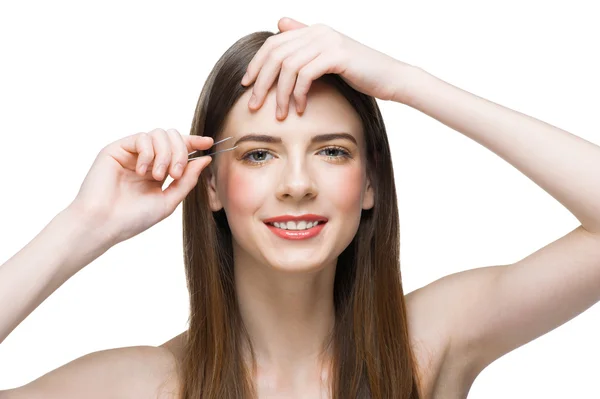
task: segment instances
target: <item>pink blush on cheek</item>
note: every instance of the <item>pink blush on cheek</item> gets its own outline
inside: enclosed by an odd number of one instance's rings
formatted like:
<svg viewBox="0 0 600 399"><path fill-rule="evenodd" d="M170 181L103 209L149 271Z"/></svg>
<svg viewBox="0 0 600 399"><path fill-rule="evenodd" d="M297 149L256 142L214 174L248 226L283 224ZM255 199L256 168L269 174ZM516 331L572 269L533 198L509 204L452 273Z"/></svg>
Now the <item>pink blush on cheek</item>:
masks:
<svg viewBox="0 0 600 399"><path fill-rule="evenodd" d="M248 214L248 212L252 213L261 206L265 199L265 192L270 191L265 184L264 177L258 173L246 173L242 170L231 168L228 172L226 193L229 212L237 214L239 213Z"/></svg>
<svg viewBox="0 0 600 399"><path fill-rule="evenodd" d="M356 208L361 206L361 191L363 188L363 178L360 169L349 169L333 174L323 174L322 179L319 183L320 190L319 191L321 196L327 198L328 202L334 205L337 211L343 212L353 212ZM332 182L338 182L333 185Z"/></svg>

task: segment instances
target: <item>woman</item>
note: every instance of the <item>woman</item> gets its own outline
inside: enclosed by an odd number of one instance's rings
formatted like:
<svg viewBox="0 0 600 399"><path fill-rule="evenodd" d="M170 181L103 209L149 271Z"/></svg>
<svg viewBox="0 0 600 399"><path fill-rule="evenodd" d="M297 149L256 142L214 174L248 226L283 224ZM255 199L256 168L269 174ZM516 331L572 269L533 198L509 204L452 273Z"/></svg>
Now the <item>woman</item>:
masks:
<svg viewBox="0 0 600 399"><path fill-rule="evenodd" d="M420 70L368 48L323 25L307 26L287 18L279 22L280 34L264 42L271 34L261 33L242 38L218 62L201 94L190 137L172 130L133 135L106 147L94 163L75 201L30 244L0 268L0 290L15 306L0 316L2 339L59 285L117 242L130 238L168 216L184 200L184 247L192 313L188 333L148 352L126 350L83 357L21 388L0 393L1 397L69 396L104 397L116 392L133 397L179 392L180 397L240 398L249 395L254 383L258 397L317 397L331 388L332 397L410 398L465 397L474 378L495 359L569 320L598 301L600 274L600 214L598 210L600 151L597 146L543 123L461 91ZM515 166L566 206L581 222L581 227L516 264L477 269L449 276L404 297L399 270L398 214L389 148L383 123L373 97L399 102L418 109L482 144ZM46 253L58 234L78 238L77 254L59 252L40 269L30 270L37 252ZM208 149L215 141L231 136L236 149L186 164L188 151ZM302 214L312 226L305 233L290 231L307 228L289 219ZM110 370L124 364L132 369L127 378ZM176 181L163 193L161 189L167 171ZM102 391L90 390L102 370ZM24 281L36 280L36 289L26 291ZM178 160L183 163L183 172L174 168Z"/></svg>

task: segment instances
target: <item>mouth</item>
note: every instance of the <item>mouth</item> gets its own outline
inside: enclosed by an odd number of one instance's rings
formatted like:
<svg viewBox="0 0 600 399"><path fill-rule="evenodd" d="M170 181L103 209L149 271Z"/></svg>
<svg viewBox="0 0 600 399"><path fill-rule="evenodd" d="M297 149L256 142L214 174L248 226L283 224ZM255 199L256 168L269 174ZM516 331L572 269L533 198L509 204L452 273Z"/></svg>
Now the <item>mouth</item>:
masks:
<svg viewBox="0 0 600 399"><path fill-rule="evenodd" d="M287 222L264 222L268 225L282 230L297 231L301 231L308 230L322 224L327 223L324 221L300 221L298 222L291 221Z"/></svg>
<svg viewBox="0 0 600 399"><path fill-rule="evenodd" d="M328 219L319 215L310 214L298 216L285 215L264 220L263 221L268 228L279 237L293 240L311 238L318 235L328 221Z"/></svg>
<svg viewBox="0 0 600 399"><path fill-rule="evenodd" d="M274 227L285 230L303 230L312 228L320 224L326 223L329 220L323 216L315 214L304 214L302 215L283 215L266 219L263 222Z"/></svg>

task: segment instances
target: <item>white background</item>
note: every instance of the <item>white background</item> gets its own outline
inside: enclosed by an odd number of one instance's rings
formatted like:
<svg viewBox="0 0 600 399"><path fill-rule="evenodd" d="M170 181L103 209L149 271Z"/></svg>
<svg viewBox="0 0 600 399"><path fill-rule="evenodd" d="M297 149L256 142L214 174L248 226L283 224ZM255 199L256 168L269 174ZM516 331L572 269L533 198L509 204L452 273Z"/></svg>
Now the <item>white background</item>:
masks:
<svg viewBox="0 0 600 399"><path fill-rule="evenodd" d="M277 31L277 19L287 15L309 24L322 22L363 43L421 68L463 89L545 121L600 145L598 55L600 30L593 2L491 1L371 1L352 4L346 1L160 2L107 1L101 2L29 1L3 2L0 8L0 168L2 176L0 203L0 264L26 245L56 214L71 202L98 151L105 145L127 135L160 127L188 133L197 99L207 75L220 55L240 37L257 30ZM520 172L487 149L420 112L400 104L380 101L393 151L401 222L401 260L405 293L452 273L477 267L513 263L568 233L580 224L569 211ZM171 217L130 240L117 245L65 283L0 344L0 390L21 385L86 353L109 348L138 345L159 345L185 329L188 307L182 259L180 206ZM475 381L468 398L600 398L598 359L600 355L600 306L594 306L577 318L492 363Z"/></svg>

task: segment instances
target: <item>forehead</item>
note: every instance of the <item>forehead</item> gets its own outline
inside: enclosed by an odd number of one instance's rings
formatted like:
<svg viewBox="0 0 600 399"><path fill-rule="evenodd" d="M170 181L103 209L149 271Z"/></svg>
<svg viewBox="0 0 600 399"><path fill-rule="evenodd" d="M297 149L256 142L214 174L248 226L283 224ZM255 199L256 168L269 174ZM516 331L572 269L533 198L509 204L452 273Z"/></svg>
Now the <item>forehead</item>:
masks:
<svg viewBox="0 0 600 399"><path fill-rule="evenodd" d="M289 108L287 117L282 122L276 118L276 96L277 86L273 85L267 95L261 108L255 111L248 108L248 102L252 93L252 89L247 90L236 102L227 116L224 126L225 135L234 137L243 135L249 132L258 132L281 136L284 142L304 138L309 139L312 135L322 133L345 132L353 135L361 147L363 140L362 124L358 115L342 94L332 87L319 81L314 81L308 94L306 108L302 116L296 113L293 95L289 97Z"/></svg>

